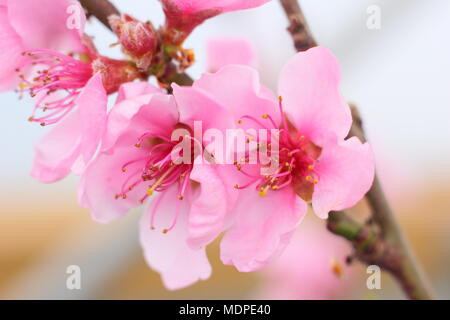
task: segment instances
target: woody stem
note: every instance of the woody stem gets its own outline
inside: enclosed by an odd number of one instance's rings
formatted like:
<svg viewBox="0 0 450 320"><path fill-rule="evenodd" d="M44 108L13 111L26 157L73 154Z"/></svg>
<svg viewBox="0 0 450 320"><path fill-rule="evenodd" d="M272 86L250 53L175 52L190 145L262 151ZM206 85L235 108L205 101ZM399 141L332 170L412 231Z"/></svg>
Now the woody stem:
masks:
<svg viewBox="0 0 450 320"><path fill-rule="evenodd" d="M89 14L96 17L101 23L111 30L112 29L107 18L111 15L120 15L120 11L108 0L79 0L82 5ZM169 63L167 67L168 72L165 75L165 79L168 85L172 82L185 86L189 86L193 84L193 79L189 75L185 73L180 73L176 71L178 69L172 64L174 63Z"/></svg>

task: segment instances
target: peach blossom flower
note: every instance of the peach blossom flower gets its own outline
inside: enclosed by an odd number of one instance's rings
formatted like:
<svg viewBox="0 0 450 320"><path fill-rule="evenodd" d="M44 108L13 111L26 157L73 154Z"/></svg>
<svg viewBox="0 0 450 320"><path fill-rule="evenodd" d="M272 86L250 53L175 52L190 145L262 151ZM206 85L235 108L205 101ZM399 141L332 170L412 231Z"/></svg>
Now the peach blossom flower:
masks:
<svg viewBox="0 0 450 320"><path fill-rule="evenodd" d="M166 24L165 28L167 33L169 33L166 38L170 39L172 45L180 45L195 28L206 20L222 13L258 7L270 1L271 0L185 0L159 0L162 2L164 11L166 15Z"/></svg>
<svg viewBox="0 0 450 320"><path fill-rule="evenodd" d="M257 270L265 266L287 246L294 231L306 212L308 202L312 203L315 213L322 218L326 218L330 210L341 210L353 206L362 198L371 186L374 175L374 162L370 145L362 143L355 137L346 140L352 121L349 107L338 91L340 78L338 63L331 52L322 47L316 47L305 52L299 53L287 63L281 73L279 83L279 95L284 98L278 101L270 91L260 85L257 72L250 67L233 65L222 68L217 73L204 75L190 87L181 87L174 85L174 95L179 107L181 123L191 124L195 119L210 119L209 110L220 109L222 125L217 129L231 128L279 130L279 165L276 171L269 174L261 174L262 165L247 164L248 158L238 159L234 172L227 169L226 177L234 177L234 182L226 181L227 188L236 188L241 192L237 203L231 203L233 215L232 222L221 243L221 257L223 262L245 272ZM259 141L260 147L269 145L271 140ZM217 166L216 171L225 171L225 167ZM226 127L232 121L234 125Z"/></svg>

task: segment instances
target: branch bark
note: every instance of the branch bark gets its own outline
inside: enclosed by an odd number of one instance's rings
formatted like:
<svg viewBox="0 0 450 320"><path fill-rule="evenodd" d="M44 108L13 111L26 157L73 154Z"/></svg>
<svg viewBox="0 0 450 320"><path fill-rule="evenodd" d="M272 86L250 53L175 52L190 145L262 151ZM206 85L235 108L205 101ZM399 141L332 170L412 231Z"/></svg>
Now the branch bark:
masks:
<svg viewBox="0 0 450 320"><path fill-rule="evenodd" d="M281 3L290 23L289 27L287 29L290 33L294 42L294 46L297 51L304 51L308 49L317 45L316 41L314 39L298 2L290 0L280 0Z"/></svg>
<svg viewBox="0 0 450 320"><path fill-rule="evenodd" d="M413 254L390 207L378 178L376 174L372 187L367 193L366 198L371 209L373 220L377 224L378 230L369 225L364 225L355 221L344 212L331 212L326 225L330 231L345 238L351 242L355 250L356 257L362 262L368 264L376 264L393 275L402 287L406 295L412 299L432 299L431 288ZM290 22L288 30L291 34L297 51L303 51L315 46L316 42L311 33L297 0L279 0ZM351 106L353 118L353 124L350 135L357 136L362 142L367 140L363 129L362 120L355 106Z"/></svg>
<svg viewBox="0 0 450 320"><path fill-rule="evenodd" d="M107 0L79 0L82 5L86 10L90 14L94 16L104 25L111 30L108 20L109 15L120 15L120 11L110 2Z"/></svg>

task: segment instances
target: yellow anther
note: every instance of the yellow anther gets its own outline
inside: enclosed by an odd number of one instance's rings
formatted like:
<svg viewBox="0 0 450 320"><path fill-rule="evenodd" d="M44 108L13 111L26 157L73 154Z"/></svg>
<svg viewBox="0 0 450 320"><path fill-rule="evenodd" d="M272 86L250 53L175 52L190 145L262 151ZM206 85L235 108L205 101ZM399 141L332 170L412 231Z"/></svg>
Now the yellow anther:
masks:
<svg viewBox="0 0 450 320"><path fill-rule="evenodd" d="M149 189L148 191L147 189L147 194L150 196L152 196L154 191L153 189Z"/></svg>
<svg viewBox="0 0 450 320"><path fill-rule="evenodd" d="M308 170L313 170L314 168L314 166L313 165L309 165L308 168Z"/></svg>
<svg viewBox="0 0 450 320"><path fill-rule="evenodd" d="M268 195L267 194L265 191L260 191L259 194L260 197L264 197Z"/></svg>
<svg viewBox="0 0 450 320"><path fill-rule="evenodd" d="M164 229L163 232L165 234L166 234L170 231L168 229Z"/></svg>
<svg viewBox="0 0 450 320"><path fill-rule="evenodd" d="M184 198L183 195L178 195L178 199L181 200L185 199Z"/></svg>
<svg viewBox="0 0 450 320"><path fill-rule="evenodd" d="M241 170L242 168L243 167L239 164L235 167L237 167L237 170Z"/></svg>
<svg viewBox="0 0 450 320"><path fill-rule="evenodd" d="M136 144L135 145L136 148L140 148L142 146L138 143Z"/></svg>
<svg viewBox="0 0 450 320"><path fill-rule="evenodd" d="M277 187L279 186L276 185L272 186L273 191L274 190L277 190L279 188Z"/></svg>
<svg viewBox="0 0 450 320"><path fill-rule="evenodd" d="M284 100L283 99L282 96L279 96L278 99L280 102Z"/></svg>
<svg viewBox="0 0 450 320"><path fill-rule="evenodd" d="M334 259L332 259L331 262L331 269L333 273L334 273L336 277L341 278L343 275L343 268L342 266L339 262Z"/></svg>
<svg viewBox="0 0 450 320"><path fill-rule="evenodd" d="M306 178L306 181L311 182L313 180L312 176L306 176L305 180Z"/></svg>
<svg viewBox="0 0 450 320"><path fill-rule="evenodd" d="M123 171L125 173L127 170L124 166L122 169L122 173Z"/></svg>
<svg viewBox="0 0 450 320"><path fill-rule="evenodd" d="M316 184L320 181L317 179L316 179L314 180L314 184Z"/></svg>
<svg viewBox="0 0 450 320"><path fill-rule="evenodd" d="M263 114L262 117L263 119L267 119L268 117L268 115L267 114Z"/></svg>
<svg viewBox="0 0 450 320"><path fill-rule="evenodd" d="M239 189L239 185L237 183L236 185L235 183L234 188Z"/></svg>
<svg viewBox="0 0 450 320"><path fill-rule="evenodd" d="M243 124L243 121L242 120L238 120L237 123L239 124Z"/></svg>
<svg viewBox="0 0 450 320"><path fill-rule="evenodd" d="M122 198L125 199L127 199L127 195L125 194L123 194Z"/></svg>

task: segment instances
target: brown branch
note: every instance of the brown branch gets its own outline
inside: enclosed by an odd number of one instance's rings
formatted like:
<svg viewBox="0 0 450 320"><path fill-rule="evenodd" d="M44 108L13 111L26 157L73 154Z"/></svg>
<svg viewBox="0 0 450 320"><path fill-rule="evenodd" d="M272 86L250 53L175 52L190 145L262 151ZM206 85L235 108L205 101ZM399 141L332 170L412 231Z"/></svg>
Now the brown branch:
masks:
<svg viewBox="0 0 450 320"><path fill-rule="evenodd" d="M82 5L89 14L96 17L101 23L111 30L111 26L109 24L108 17L111 15L121 15L120 11L108 0L79 0ZM178 83L179 85L188 86L192 85L193 79L189 75L185 73L181 73L173 72L172 71L177 69L173 63L169 63L167 69L171 71L168 77L170 81Z"/></svg>
<svg viewBox="0 0 450 320"><path fill-rule="evenodd" d="M308 49L317 45L317 44L313 37L308 25L306 21L299 5L297 1L287 0L280 0L282 6L289 20L290 24L287 30L289 31L291 35L294 42L294 45L297 51L304 51Z"/></svg>
<svg viewBox="0 0 450 320"><path fill-rule="evenodd" d="M361 225L354 221L344 212L331 212L327 225L329 230L349 240L354 245L356 257L361 261L368 264L375 264L388 271L398 280L407 296L412 299L432 299L431 290L425 277L413 255L410 248L389 205L377 176L375 176L374 182L366 197L371 210L373 221L378 225L379 233L366 225ZM297 0L280 0L290 22L289 31L293 38L297 51L303 51L317 45L309 29ZM352 106L353 124L350 135L359 137L363 141L367 141L362 124L362 120L355 106Z"/></svg>
<svg viewBox="0 0 450 320"><path fill-rule="evenodd" d="M112 3L107 0L79 0L82 5L86 10L90 14L94 16L103 24L108 28L111 29L107 18L111 15L120 15L119 11Z"/></svg>
<svg viewBox="0 0 450 320"><path fill-rule="evenodd" d="M375 175L375 179L371 188L366 195L367 200L371 211L374 222L378 225L380 232L380 237L384 243L383 250L388 252L383 252L380 257L383 258L387 256L391 258L387 259L381 259L379 265L392 273L401 284L406 294L412 299L432 299L431 288L412 251L407 241L389 204L377 175ZM350 134L359 137L362 141L366 141L362 120L355 106L351 105L354 122ZM374 263L372 260L365 262Z"/></svg>

